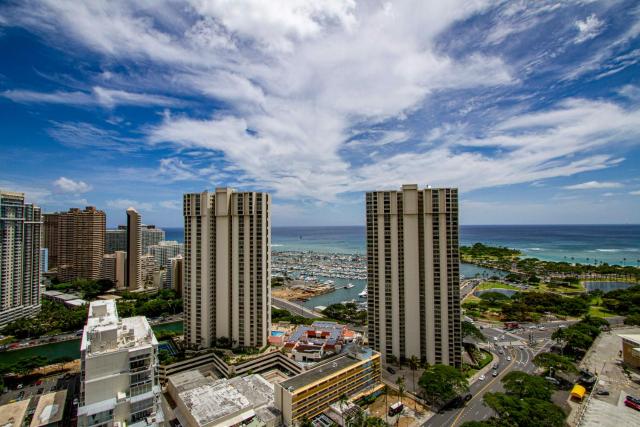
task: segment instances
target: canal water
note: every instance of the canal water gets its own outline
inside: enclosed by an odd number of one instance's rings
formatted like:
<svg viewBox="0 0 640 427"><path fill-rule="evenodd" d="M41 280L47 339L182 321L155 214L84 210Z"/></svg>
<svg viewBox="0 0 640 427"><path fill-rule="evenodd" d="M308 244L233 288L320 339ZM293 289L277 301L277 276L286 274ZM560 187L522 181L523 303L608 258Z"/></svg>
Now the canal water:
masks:
<svg viewBox="0 0 640 427"><path fill-rule="evenodd" d="M625 289L634 285L634 283L623 282L617 281L588 281L584 282L586 290L590 292L594 290L601 290L606 293L615 290L621 289Z"/></svg>
<svg viewBox="0 0 640 427"><path fill-rule="evenodd" d="M15 363L21 359L28 358L35 356L43 356L51 360L62 357L69 357L76 359L80 357L80 339L47 344L39 346L26 348L18 350L0 352L0 365L7 365ZM172 331L182 333L183 325L182 321L156 325L152 327L154 332L163 331Z"/></svg>

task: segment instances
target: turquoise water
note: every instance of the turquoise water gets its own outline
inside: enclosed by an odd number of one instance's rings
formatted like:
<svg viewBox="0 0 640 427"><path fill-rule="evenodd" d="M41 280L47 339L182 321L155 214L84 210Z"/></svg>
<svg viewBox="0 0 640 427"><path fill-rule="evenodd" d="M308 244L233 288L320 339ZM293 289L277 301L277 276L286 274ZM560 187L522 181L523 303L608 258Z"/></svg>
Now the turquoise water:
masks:
<svg viewBox="0 0 640 427"><path fill-rule="evenodd" d="M69 357L76 359L80 357L80 339L73 340L49 344L17 350L0 352L0 365L4 365L11 364L23 358L28 358L34 356L44 356L51 360L61 357ZM169 323L152 326L152 329L156 332L163 330L173 331L182 333L183 327L182 321Z"/></svg>
<svg viewBox="0 0 640 427"><path fill-rule="evenodd" d="M271 335L274 336L283 336L285 333L281 331L277 331L273 330L275 331L271 331Z"/></svg>
<svg viewBox="0 0 640 427"><path fill-rule="evenodd" d="M585 263L604 262L612 264L640 266L640 225L462 225L460 229L460 245L469 245L476 242L519 249L527 256L550 261L561 261ZM344 253L365 253L365 226L350 227L273 227L272 232L272 241L274 250L293 250ZM166 229L167 239L183 241L182 228Z"/></svg>

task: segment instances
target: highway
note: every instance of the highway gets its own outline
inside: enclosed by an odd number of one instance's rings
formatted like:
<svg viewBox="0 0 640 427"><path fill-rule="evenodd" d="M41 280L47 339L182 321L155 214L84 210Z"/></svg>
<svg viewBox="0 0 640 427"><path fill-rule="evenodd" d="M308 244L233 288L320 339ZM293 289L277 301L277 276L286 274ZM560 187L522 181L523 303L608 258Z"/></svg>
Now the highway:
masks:
<svg viewBox="0 0 640 427"><path fill-rule="evenodd" d="M272 297L272 304L275 308L287 310L293 314L302 316L306 318L314 318L323 317L323 315L312 310L304 307L298 304L282 299Z"/></svg>

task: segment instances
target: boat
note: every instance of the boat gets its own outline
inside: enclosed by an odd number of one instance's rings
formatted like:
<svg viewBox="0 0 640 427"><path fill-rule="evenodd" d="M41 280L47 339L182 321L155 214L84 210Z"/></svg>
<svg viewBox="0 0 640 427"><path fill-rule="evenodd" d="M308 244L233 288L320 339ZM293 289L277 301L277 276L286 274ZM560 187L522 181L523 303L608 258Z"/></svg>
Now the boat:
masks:
<svg viewBox="0 0 640 427"><path fill-rule="evenodd" d="M354 287L354 285L352 283L348 283L345 287L346 289L350 289Z"/></svg>
<svg viewBox="0 0 640 427"><path fill-rule="evenodd" d="M363 298L367 298L368 296L368 291L366 287L363 291L358 294L359 297Z"/></svg>

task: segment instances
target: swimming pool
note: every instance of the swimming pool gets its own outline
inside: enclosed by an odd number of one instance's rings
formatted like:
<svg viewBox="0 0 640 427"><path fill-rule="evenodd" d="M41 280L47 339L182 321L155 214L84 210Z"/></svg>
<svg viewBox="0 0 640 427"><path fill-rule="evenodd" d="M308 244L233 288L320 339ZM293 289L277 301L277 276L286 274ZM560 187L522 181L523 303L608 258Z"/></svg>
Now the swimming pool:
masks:
<svg viewBox="0 0 640 427"><path fill-rule="evenodd" d="M273 336L283 336L285 333L282 331L272 331L271 334Z"/></svg>

